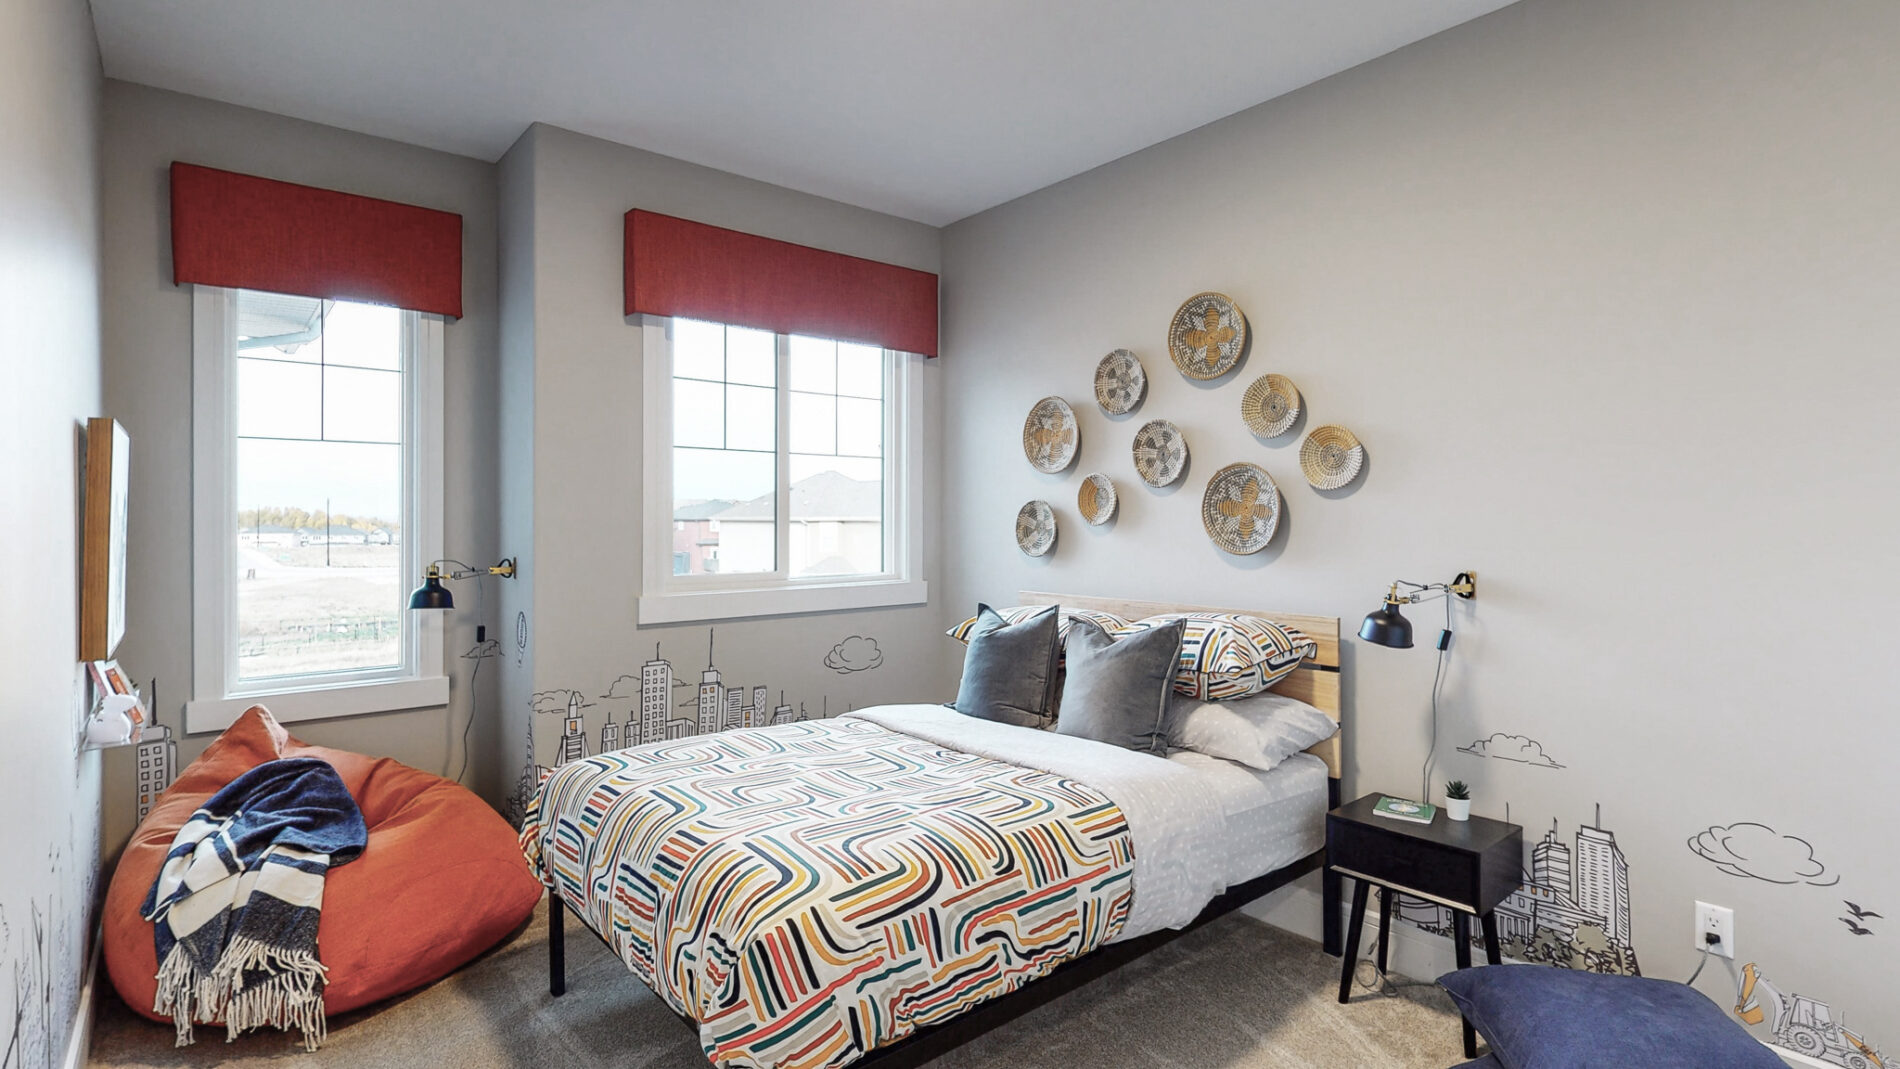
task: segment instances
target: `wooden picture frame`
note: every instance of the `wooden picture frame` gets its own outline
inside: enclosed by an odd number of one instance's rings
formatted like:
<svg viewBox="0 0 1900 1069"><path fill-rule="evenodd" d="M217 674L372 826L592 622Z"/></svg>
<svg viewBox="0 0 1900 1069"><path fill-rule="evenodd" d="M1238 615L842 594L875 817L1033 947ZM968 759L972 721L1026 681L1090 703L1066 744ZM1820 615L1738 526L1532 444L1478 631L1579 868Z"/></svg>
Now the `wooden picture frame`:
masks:
<svg viewBox="0 0 1900 1069"><path fill-rule="evenodd" d="M130 439L117 420L97 416L87 421L82 553L79 660L100 662L112 656L125 632L125 597Z"/></svg>

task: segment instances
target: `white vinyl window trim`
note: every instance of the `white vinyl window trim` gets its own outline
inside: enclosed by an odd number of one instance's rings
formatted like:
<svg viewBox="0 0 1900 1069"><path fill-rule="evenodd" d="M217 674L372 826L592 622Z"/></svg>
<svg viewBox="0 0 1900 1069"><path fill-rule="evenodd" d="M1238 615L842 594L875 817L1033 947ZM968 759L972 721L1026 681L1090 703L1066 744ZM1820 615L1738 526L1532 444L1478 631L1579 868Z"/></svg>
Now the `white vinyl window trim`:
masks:
<svg viewBox="0 0 1900 1069"><path fill-rule="evenodd" d="M442 613L406 611L402 663L392 668L239 681L237 658L236 567L237 289L193 286L193 407L192 694L185 707L186 732L222 731L254 704L266 704L277 721L290 722L447 705L450 692L444 657ZM443 321L441 316L404 310L402 316L403 591L420 584L426 564L442 556L443 472Z"/></svg>
<svg viewBox="0 0 1900 1069"><path fill-rule="evenodd" d="M911 605L927 603L928 586L923 577L922 428L922 355L885 350L884 555L886 571L877 575L799 579L787 575L789 496L786 480L787 422L786 335L777 335L779 418L778 506L775 512L778 572L679 576L673 574L673 370L670 317L641 316L643 387L643 578L637 613L640 626Z"/></svg>

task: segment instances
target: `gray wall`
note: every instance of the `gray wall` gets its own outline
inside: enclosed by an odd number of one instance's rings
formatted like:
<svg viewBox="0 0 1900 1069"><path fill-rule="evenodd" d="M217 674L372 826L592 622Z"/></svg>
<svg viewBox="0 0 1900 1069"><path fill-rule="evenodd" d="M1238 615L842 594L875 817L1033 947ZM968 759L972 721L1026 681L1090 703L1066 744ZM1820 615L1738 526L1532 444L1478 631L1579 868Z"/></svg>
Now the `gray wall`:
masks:
<svg viewBox="0 0 1900 1069"><path fill-rule="evenodd" d="M610 714L624 724L626 709L605 699L614 680L652 658L657 642L680 680L696 679L706 663L708 625L639 629L634 622L641 575L641 333L623 314L623 215L636 207L934 272L939 267L937 229L538 124L504 157L503 209L505 244L503 409L510 442L502 524L512 530L532 529L533 548L515 547L530 561L514 598L532 600L532 692L579 691L593 707L586 712L591 752L598 748L601 722ZM943 612L935 588L926 607L718 623L715 656L727 686L764 686L814 717L855 705L947 695L954 679L941 660ZM938 371L933 360L925 369L926 531L936 531L940 420ZM854 634L877 637L886 658L879 669L839 675L821 664L833 645ZM512 682L502 758L519 768L522 757L512 740L525 734L528 708ZM541 763L550 765L561 718L547 715L536 728ZM525 425L532 472L516 469ZM927 580L938 577L935 538L924 566ZM516 264L524 232L532 263Z"/></svg>
<svg viewBox="0 0 1900 1069"><path fill-rule="evenodd" d="M0 857L0 971L0 1061L19 1066L58 1065L69 1047L94 918L99 866L100 760L76 747L87 694L77 649L83 422L101 412L99 155L100 61L86 4L74 0L9 0L0 14L0 217L0 437L0 563L0 646L7 670L0 691L0 728L7 753L0 781Z"/></svg>
<svg viewBox="0 0 1900 1069"><path fill-rule="evenodd" d="M1897 930L1856 938L1840 921L1844 898L1897 917L1895 839L1886 815L1900 735L1888 600L1900 436L1893 431L1900 278L1899 6L1871 3L1531 0L949 227L944 237L944 544L950 605L1034 588L1338 615L1351 633L1394 577L1436 581L1475 567L1481 596L1458 613L1436 773L1472 782L1477 810L1570 840L1599 804L1629 863L1635 946L1646 974L1687 976L1696 898L1736 908L1740 958L1896 1043ZM1416 609L1417 650L1346 645L1346 794L1419 791L1439 607ZM1352 489L1321 495L1301 480L1297 435L1261 444L1240 423L1242 390L1268 370L1290 375L1305 393L1304 430L1339 421L1367 445L1368 471ZM1275 544L1254 558L1223 557L1201 532L1198 500L1213 471L1240 459L1265 465L1283 488L1287 515ZM1235 296L1256 332L1250 357L1230 380L1206 389L1179 376L1165 354L1166 325L1180 300L1208 288ZM1743 862L1728 872L1687 845L1700 831L1754 821L1809 842L1826 875L1795 878L1793 861ZM1074 472L1042 477L1021 458L1017 428L1033 401L1049 393L1072 400L1084 441ZM1185 429L1194 461L1178 489L1156 493L1135 479L1128 444L1139 422L1160 416ZM1091 401L1092 366L1117 345L1141 355L1153 385L1136 416L1111 421ZM1062 527L1054 556L1031 561L1012 546L1012 516L1028 498L1051 500ZM1112 530L1086 529L1073 504L1081 472L1112 475L1124 500ZM1501 731L1535 738L1560 769L1475 756L1456 749Z"/></svg>
<svg viewBox="0 0 1900 1069"><path fill-rule="evenodd" d="M483 565L498 556L496 391L497 339L495 165L185 95L109 80L105 90L105 344L107 408L127 426L138 451L133 476L128 634L119 659L140 681L158 677L161 720L180 733L190 689L191 523L191 293L171 280L167 168L177 160L457 212L463 216L464 317L445 326L445 555ZM468 697L469 662L457 656L474 645L474 626L499 622L493 599L488 621L477 621L473 597L463 597L448 618L446 643L452 686L450 707L292 724L292 733L310 742L390 757L453 777L461 764L461 733L474 709L471 749L478 757L498 746L495 678L484 672L473 707ZM107 819L104 840L108 852L121 846L133 827L132 763L129 753L114 752L106 763ZM470 785L498 800L502 784L481 774L487 763L471 761ZM179 762L195 758L213 735L183 737Z"/></svg>

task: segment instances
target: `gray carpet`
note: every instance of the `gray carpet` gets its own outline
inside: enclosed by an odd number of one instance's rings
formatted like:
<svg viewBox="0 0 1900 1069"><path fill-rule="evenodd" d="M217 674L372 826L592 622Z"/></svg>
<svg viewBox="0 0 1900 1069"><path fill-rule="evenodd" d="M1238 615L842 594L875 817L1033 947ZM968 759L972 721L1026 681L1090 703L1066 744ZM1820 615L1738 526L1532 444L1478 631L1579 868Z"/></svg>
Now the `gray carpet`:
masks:
<svg viewBox="0 0 1900 1069"><path fill-rule="evenodd" d="M1315 943L1236 914L1213 923L1010 1023L933 1063L942 1069L1033 1069L1085 1066L1095 1069L1358 1069L1441 1069L1462 1062L1456 1013L1441 990L1409 986L1392 998L1361 991L1349 1006L1337 1005L1337 959L1326 957ZM91 1059L92 1066L261 1067L294 1061L299 1069L475 1069L479 1067L704 1069L696 1038L597 941L569 921L569 993L558 1001L547 995L544 919L535 921L498 949L438 984L403 998L331 1020L330 1042L314 1056L282 1033L252 1034L226 1045L221 1028L201 1028L196 1047L174 1049L171 1028L136 1017L107 989L102 996Z"/></svg>

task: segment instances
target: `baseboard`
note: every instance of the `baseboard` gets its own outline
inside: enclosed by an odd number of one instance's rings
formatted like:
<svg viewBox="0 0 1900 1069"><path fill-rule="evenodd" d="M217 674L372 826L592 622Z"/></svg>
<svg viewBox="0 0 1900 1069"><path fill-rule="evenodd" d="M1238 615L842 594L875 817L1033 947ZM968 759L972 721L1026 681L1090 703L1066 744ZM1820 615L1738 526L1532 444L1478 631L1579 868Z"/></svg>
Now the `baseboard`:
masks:
<svg viewBox="0 0 1900 1069"><path fill-rule="evenodd" d="M95 933L73 1020L70 1039L61 1064L63 1069L84 1069L88 1062L95 1015L95 992L100 972L102 953L102 933Z"/></svg>
<svg viewBox="0 0 1900 1069"><path fill-rule="evenodd" d="M1323 900L1315 878L1305 878L1243 907L1239 911L1273 926L1319 941L1322 935ZM1388 945L1388 971L1419 980L1429 981L1456 968L1455 951L1449 938L1425 932L1409 924L1395 922ZM1789 1065L1809 1069L1839 1069L1834 1065L1764 1041L1763 1045ZM1362 957L1372 951L1378 916L1376 909L1368 909L1363 929L1365 946L1361 948ZM1350 904L1341 903L1342 934L1350 919Z"/></svg>
<svg viewBox="0 0 1900 1069"><path fill-rule="evenodd" d="M1834 1063L1826 1062L1777 1045L1764 1041L1763 1045L1789 1065L1801 1067L1814 1067L1814 1069L1839 1069Z"/></svg>

